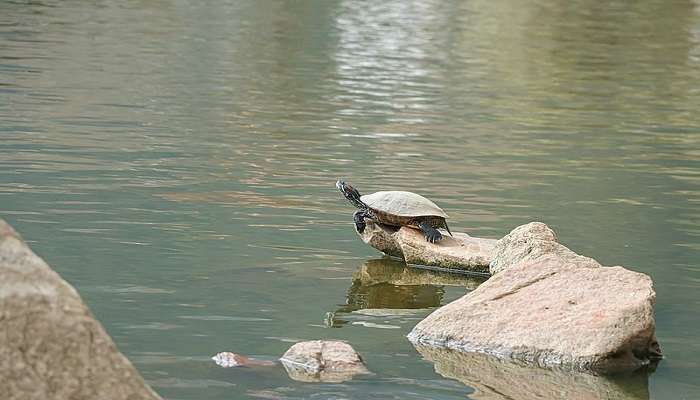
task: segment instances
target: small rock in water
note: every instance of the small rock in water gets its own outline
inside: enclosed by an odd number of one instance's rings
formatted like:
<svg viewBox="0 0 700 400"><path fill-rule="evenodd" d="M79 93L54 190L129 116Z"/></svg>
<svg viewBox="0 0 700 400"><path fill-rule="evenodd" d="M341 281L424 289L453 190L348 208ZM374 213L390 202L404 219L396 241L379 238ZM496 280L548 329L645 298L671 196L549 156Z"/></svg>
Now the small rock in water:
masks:
<svg viewBox="0 0 700 400"><path fill-rule="evenodd" d="M227 368L247 365L250 361L247 357L230 352L221 352L212 357L212 359L216 364L222 367Z"/></svg>
<svg viewBox="0 0 700 400"><path fill-rule="evenodd" d="M358 374L370 374L359 355L349 344L339 341L316 340L312 341L300 342L292 346L283 356L280 360L291 379L304 382L341 382L349 380Z"/></svg>

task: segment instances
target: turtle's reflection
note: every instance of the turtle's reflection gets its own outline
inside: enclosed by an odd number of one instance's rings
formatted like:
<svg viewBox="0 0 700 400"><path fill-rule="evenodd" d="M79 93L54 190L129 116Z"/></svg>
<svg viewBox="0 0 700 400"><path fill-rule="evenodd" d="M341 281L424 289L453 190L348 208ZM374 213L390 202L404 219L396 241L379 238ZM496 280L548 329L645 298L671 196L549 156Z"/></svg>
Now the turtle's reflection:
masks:
<svg viewBox="0 0 700 400"><path fill-rule="evenodd" d="M476 288L486 278L465 276L409 267L405 263L388 258L367 261L353 273L352 283L347 294L346 304L341 306L335 311L326 314L325 324L330 327L340 327L346 323L342 318L342 314L363 309L421 309L437 307L442 304L446 286L460 286L470 289Z"/></svg>

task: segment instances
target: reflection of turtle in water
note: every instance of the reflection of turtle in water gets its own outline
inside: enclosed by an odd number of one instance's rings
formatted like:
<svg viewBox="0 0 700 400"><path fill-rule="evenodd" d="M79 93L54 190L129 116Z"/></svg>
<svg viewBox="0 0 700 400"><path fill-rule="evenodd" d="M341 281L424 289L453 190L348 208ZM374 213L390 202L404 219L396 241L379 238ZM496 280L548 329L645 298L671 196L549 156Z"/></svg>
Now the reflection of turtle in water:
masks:
<svg viewBox="0 0 700 400"><path fill-rule="evenodd" d="M360 209L354 213L353 217L357 231L362 234L366 226L364 219L366 218L382 224L396 226L408 226L420 229L430 243L434 243L442 239L442 235L437 229L442 228L446 229L448 233L452 235L446 223L447 214L433 202L415 193L403 191L382 191L367 195L362 195L353 187L340 180L336 182L336 186L351 203Z"/></svg>

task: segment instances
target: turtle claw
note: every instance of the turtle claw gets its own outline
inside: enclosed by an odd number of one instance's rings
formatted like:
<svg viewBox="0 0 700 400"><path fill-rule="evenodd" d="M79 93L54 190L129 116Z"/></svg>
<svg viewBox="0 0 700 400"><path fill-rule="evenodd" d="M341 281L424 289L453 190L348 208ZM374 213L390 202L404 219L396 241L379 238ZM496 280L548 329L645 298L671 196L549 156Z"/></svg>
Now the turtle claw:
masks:
<svg viewBox="0 0 700 400"><path fill-rule="evenodd" d="M442 239L442 235L426 235L426 239L431 243L436 243Z"/></svg>
<svg viewBox="0 0 700 400"><path fill-rule="evenodd" d="M366 227L366 223L362 222L363 223L355 223L355 227L358 233L363 233Z"/></svg>

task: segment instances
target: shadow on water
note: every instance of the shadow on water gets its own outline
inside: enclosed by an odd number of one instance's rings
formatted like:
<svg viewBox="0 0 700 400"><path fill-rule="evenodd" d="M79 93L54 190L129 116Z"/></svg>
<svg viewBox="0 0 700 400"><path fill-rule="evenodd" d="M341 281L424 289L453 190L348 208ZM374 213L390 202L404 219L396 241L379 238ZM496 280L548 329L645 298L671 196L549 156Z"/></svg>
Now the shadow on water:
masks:
<svg viewBox="0 0 700 400"><path fill-rule="evenodd" d="M392 314L392 310L412 310L438 307L442 304L446 286L461 286L473 291L486 278L452 274L410 267L403 262L388 258L368 260L353 273L351 285L348 290L346 304L334 311L327 313L325 322L328 327L341 327L349 321L341 315L359 311L365 313L374 311Z"/></svg>
<svg viewBox="0 0 700 400"><path fill-rule="evenodd" d="M457 380L476 390L469 398L484 400L507 399L529 400L542 399L585 399L644 400L649 399L648 381L649 371L640 371L630 374L606 377L579 372L539 368L501 360L488 355L475 353L465 353L453 350L416 346L417 351L427 360L433 362L435 371L443 377Z"/></svg>

